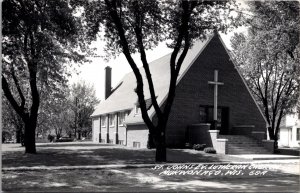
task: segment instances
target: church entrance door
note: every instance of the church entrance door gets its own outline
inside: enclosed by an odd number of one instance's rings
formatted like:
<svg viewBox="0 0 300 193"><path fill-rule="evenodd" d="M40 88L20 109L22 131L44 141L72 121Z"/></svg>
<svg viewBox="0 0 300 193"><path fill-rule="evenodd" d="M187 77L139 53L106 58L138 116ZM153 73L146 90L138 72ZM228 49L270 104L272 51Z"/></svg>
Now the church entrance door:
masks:
<svg viewBox="0 0 300 193"><path fill-rule="evenodd" d="M219 106L217 110L217 129L220 130L220 134L224 135L228 134L229 122L229 108L227 107L223 107ZM201 105L200 108L200 123L210 123L212 127L214 121L213 112L213 106ZM213 128L211 127L211 129L215 129Z"/></svg>

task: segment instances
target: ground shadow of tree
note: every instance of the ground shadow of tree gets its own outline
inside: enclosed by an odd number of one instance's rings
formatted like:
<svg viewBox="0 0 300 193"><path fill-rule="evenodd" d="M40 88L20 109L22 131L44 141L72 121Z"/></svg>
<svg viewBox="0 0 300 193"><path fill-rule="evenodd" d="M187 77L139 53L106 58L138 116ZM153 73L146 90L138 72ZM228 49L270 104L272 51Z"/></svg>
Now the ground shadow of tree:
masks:
<svg viewBox="0 0 300 193"><path fill-rule="evenodd" d="M23 191L64 192L108 192L117 191L136 192L181 191L187 192L198 191L208 191L219 192L223 191L232 192L236 191L243 192L279 191L280 192L297 190L299 186L299 176L293 175L287 175L277 171L267 176L263 176L259 177L255 176L230 176L225 178L221 176L208 177L206 176L161 176L150 168L140 168L138 169L124 169L90 170L64 170L44 171L8 172L4 172L3 185L3 189L7 191L15 191L19 192Z"/></svg>
<svg viewBox="0 0 300 193"><path fill-rule="evenodd" d="M154 163L155 151L147 149L132 149L120 146L105 145L83 144L50 144L38 146L38 154L24 154L23 152L19 151L4 152L2 158L2 163L3 167L16 167L25 166L29 167L36 166L78 166L93 165L116 164L145 164ZM205 154L205 153L192 150L178 149L168 149L168 162L175 163L206 162L211 162L230 161L234 160L237 161L237 158L232 158L229 156L225 156L213 154Z"/></svg>

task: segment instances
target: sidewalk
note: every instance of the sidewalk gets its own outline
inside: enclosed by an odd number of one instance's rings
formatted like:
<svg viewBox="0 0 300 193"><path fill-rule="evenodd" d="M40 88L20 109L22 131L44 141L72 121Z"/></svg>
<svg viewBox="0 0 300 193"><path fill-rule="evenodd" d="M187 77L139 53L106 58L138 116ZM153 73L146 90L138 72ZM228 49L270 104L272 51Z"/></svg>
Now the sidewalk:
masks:
<svg viewBox="0 0 300 193"><path fill-rule="evenodd" d="M249 160L288 160L295 159L299 161L300 161L300 156L287 155L271 154L244 154L240 155L229 155L233 157L241 158Z"/></svg>

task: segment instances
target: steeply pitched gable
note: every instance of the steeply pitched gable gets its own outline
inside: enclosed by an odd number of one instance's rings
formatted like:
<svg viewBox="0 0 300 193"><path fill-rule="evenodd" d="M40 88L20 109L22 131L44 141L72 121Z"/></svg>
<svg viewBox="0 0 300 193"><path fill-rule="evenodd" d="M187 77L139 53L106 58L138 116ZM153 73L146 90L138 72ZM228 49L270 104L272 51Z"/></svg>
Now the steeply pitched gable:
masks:
<svg viewBox="0 0 300 193"><path fill-rule="evenodd" d="M124 78L120 81L121 85L117 86L118 88L104 101L99 104L92 116L98 116L102 114L106 114L120 111L129 109L133 109L137 100L137 96L134 90L136 87L136 80L132 71L124 76ZM170 76L170 69L169 65L171 54L170 53L150 63L149 64L150 69L152 76L156 94L159 105L167 95L169 86ZM200 41L196 42L194 46L190 49L182 65L178 79L179 81L189 66L194 60L201 52L205 46L211 39L213 36L204 41ZM141 66L140 70L143 77L144 83L144 91L145 99L151 98L150 96L147 82L143 68Z"/></svg>
<svg viewBox="0 0 300 193"><path fill-rule="evenodd" d="M124 77L116 87L114 91L108 99L100 103L100 104L95 111L92 116L97 116L110 113L128 110L134 108L137 100L137 96L134 90L136 87L136 80L133 72L132 72L125 75ZM170 75L170 69L169 65L171 54L170 53L150 63L149 65L152 76L156 94L158 103L161 107L163 104L167 97L169 87ZM177 82L177 85L184 76L209 43L210 42L218 41L224 48L227 51L227 50L219 35L213 33L208 39L204 41L200 41L196 42L193 46L188 52L182 65ZM127 117L126 122L128 124L140 124L144 122L141 116L136 114L132 111L130 115ZM150 96L147 82L143 68L141 66L140 70L143 77L144 83L144 93L146 101ZM153 107L148 110L149 117L150 115L152 118L155 112ZM253 99L254 99L249 90L247 86L244 81L244 83ZM226 53L230 57L229 53L227 52Z"/></svg>

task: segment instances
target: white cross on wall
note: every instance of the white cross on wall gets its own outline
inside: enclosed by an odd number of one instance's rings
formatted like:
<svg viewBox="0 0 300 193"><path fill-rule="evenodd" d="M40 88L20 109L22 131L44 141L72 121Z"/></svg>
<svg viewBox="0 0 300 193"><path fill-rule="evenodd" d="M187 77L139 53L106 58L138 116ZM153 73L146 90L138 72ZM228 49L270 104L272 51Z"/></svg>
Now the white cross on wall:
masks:
<svg viewBox="0 0 300 193"><path fill-rule="evenodd" d="M213 118L214 116L214 121L217 121L217 107L218 91L218 85L224 85L224 83L220 82L218 82L218 70L214 70L214 81L208 81L208 84L214 85L214 114Z"/></svg>

